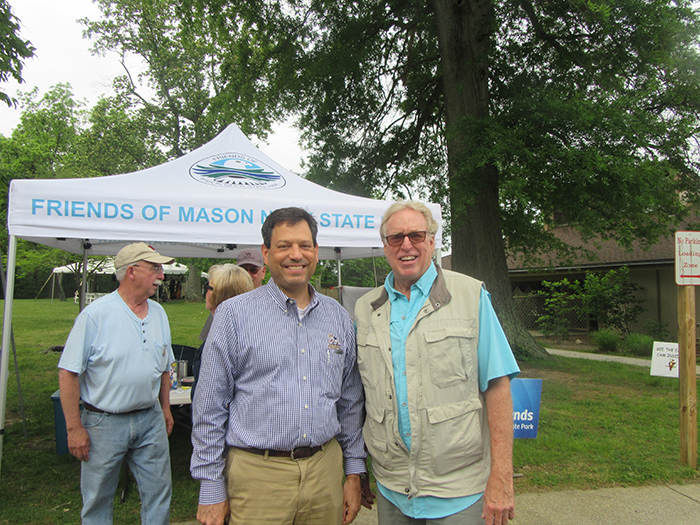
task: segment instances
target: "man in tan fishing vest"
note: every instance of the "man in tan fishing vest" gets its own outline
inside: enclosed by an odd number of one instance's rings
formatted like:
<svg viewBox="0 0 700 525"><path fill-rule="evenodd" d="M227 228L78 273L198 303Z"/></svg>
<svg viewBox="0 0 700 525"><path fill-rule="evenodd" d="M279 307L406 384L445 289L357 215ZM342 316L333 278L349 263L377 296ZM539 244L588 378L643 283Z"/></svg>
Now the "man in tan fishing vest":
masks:
<svg viewBox="0 0 700 525"><path fill-rule="evenodd" d="M432 262L437 224L428 208L419 202L400 202L392 205L384 215L380 229L387 261L392 269L384 285L368 293L358 301L355 312L357 327L358 362L365 393L367 414L363 433L378 486L379 525L395 525L432 523L444 525L505 524L514 517L514 502L512 458L513 425L510 379L520 372L482 282L462 274L443 270Z"/></svg>

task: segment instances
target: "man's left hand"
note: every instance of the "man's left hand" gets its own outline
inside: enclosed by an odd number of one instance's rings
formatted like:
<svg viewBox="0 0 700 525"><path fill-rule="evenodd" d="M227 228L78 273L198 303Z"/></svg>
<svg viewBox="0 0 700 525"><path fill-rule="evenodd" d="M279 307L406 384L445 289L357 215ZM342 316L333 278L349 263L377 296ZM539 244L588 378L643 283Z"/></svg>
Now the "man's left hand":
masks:
<svg viewBox="0 0 700 525"><path fill-rule="evenodd" d="M174 425L174 419L170 410L171 409L167 409L163 408L163 413L165 420L166 428L168 436L170 435L173 429Z"/></svg>
<svg viewBox="0 0 700 525"><path fill-rule="evenodd" d="M376 497L374 493L371 491L369 474L367 474L363 477L361 477L361 505L367 509L371 510L374 503Z"/></svg>
<svg viewBox="0 0 700 525"><path fill-rule="evenodd" d="M514 520L514 490L513 486L512 475L499 475L492 471L487 484L484 494L484 507L482 515L486 525L506 525L509 519Z"/></svg>
<svg viewBox="0 0 700 525"><path fill-rule="evenodd" d="M343 487L343 518L342 525L348 525L353 522L359 511L361 506L361 489L360 476L357 474L348 474Z"/></svg>

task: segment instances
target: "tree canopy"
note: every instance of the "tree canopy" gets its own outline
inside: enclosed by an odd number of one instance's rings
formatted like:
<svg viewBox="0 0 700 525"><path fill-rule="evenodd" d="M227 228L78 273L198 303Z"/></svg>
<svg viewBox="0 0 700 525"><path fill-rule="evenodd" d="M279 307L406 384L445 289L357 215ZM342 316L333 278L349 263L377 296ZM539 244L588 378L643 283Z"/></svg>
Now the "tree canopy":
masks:
<svg viewBox="0 0 700 525"><path fill-rule="evenodd" d="M539 353L515 317L507 271L506 254L520 252L532 257L553 247L564 248L548 231L561 215L586 236L600 235L628 246L635 238L649 243L668 233L698 203L699 194L696 135L700 97L700 56L698 52L700 25L693 2L660 0L574 1L485 0L381 1L366 0L355 2L289 2L279 27L297 27L301 45L295 47L296 76L289 84L298 103L299 125L310 154L309 176L338 190L364 195L416 196L442 202L450 222L453 268L485 281L512 346L521 358Z"/></svg>
<svg viewBox="0 0 700 525"><path fill-rule="evenodd" d="M20 28L18 19L12 14L11 8L7 0L0 0L0 83L6 82L12 77L19 83L23 82L22 73L24 59L34 56L34 49L30 42L22 39L19 35ZM8 95L4 92L0 90L0 101L5 102L9 106L16 105L16 100Z"/></svg>

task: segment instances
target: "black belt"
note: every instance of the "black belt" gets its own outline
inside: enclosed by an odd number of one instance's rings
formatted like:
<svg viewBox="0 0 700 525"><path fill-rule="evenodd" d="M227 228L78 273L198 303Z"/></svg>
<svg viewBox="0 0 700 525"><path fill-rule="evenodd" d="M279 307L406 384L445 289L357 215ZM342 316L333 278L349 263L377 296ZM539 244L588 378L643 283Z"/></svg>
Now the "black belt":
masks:
<svg viewBox="0 0 700 525"><path fill-rule="evenodd" d="M322 446L315 446L311 447L298 447L290 451L283 451L267 449L247 448L235 447L238 449L247 452L259 455L266 455L274 457L288 457L294 460L309 458L318 452L322 450Z"/></svg>
<svg viewBox="0 0 700 525"><path fill-rule="evenodd" d="M149 410L151 407L133 410L131 411L119 413L113 413L102 410L90 404L83 401L82 404L85 409L91 412L98 413L102 413L112 415L127 415L137 413L145 410Z"/></svg>

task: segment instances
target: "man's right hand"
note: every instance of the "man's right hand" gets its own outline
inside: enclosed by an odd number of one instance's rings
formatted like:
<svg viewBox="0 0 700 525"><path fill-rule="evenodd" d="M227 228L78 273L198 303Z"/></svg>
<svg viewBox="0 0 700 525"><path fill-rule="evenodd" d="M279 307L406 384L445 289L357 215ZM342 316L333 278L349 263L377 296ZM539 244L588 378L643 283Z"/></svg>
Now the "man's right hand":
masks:
<svg viewBox="0 0 700 525"><path fill-rule="evenodd" d="M203 525L223 525L228 522L229 512L229 504L228 499L220 503L211 505L205 505L199 504L196 519Z"/></svg>
<svg viewBox="0 0 700 525"><path fill-rule="evenodd" d="M90 439L88 433L82 425L67 431L68 444L69 450L72 455L81 461L88 461L89 457Z"/></svg>

